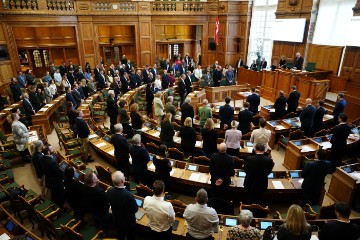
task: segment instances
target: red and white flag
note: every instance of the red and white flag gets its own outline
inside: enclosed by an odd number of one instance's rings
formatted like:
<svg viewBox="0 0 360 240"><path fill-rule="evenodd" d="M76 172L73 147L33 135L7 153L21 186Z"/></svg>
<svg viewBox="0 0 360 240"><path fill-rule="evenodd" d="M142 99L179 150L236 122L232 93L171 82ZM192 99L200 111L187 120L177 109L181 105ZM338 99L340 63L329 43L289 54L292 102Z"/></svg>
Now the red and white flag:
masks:
<svg viewBox="0 0 360 240"><path fill-rule="evenodd" d="M217 46L218 45L219 39L220 26L218 16L216 18L215 36L215 40Z"/></svg>

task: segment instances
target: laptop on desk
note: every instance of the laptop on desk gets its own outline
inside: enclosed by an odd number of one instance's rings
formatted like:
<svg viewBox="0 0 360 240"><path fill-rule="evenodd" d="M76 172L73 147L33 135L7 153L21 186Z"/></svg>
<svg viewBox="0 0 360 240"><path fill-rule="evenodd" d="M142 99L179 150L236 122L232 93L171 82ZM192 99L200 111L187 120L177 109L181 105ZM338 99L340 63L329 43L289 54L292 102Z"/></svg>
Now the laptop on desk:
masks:
<svg viewBox="0 0 360 240"><path fill-rule="evenodd" d="M142 208L143 204L143 199L135 198L137 204L139 208L138 211L135 214L135 216L137 220L141 220L142 218L145 214L146 213L142 210L140 208Z"/></svg>

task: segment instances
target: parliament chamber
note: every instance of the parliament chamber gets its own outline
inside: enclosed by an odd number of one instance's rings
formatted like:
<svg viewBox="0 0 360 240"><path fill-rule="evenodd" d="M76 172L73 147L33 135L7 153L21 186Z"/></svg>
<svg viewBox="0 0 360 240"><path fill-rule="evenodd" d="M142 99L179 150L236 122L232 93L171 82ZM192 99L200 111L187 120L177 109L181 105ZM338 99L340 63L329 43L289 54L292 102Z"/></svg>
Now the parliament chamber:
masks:
<svg viewBox="0 0 360 240"><path fill-rule="evenodd" d="M360 42L351 38L350 27L360 27L360 0L308 0L225 0L183 0L128 1L124 0L2 0L0 4L0 227L0 237L7 239L122 239L121 232L133 232L126 239L167 239L151 237L154 231L147 204L150 196L158 197L155 186L158 177L159 159L169 159L169 165L162 201L171 204L175 215L169 229L173 239L228 239L235 226L241 226L243 219L239 213L248 208L253 216L249 227L258 228L265 239L269 226L277 240L276 233L287 220L287 211L291 204L299 204L307 222L311 227L311 239L322 239L319 233L323 227L339 218L335 209L339 202L351 207L350 223L360 226L360 128ZM130 219L136 219L134 228L116 227L116 208L110 198L110 190L117 188L113 172L120 170L124 173L124 186L136 202L138 210ZM194 226L185 213L197 201L200 188L208 193L207 204L216 210L218 219L207 238L192 237ZM266 187L259 199L253 198L248 186L250 160L258 156L260 147L264 147L261 156L271 159L272 169L263 176ZM215 155L222 154L225 145L225 155L231 157L232 163L228 185L222 188L220 196L216 191L218 182L212 175L224 169L214 169ZM323 179L313 183L322 187L308 199L303 186L309 177L309 165L327 160L329 165ZM80 210L75 209L69 191L68 168L73 169L72 180L82 186L82 192L70 192L82 201L77 206L85 212L79 217ZM144 173L136 175L134 170L139 158L131 152L135 147L146 149L147 158ZM100 196L94 196L92 185L107 198L107 219L99 222ZM216 135L210 155L204 132L210 127ZM114 142L119 122L127 147L119 150L120 140ZM340 12L334 15L333 29L323 22L329 9ZM42 160L50 156L55 165L40 168L44 163L35 162L39 153ZM240 130L240 140L231 146L230 131ZM26 141L19 144L19 124L25 126ZM57 173L60 177L60 190L50 184ZM232 110L230 121L224 113L225 107ZM184 134L185 128L194 130L194 137ZM244 120L244 111L251 112L251 120ZM290 102L294 92L299 93L294 105ZM315 108L312 117L307 116L309 107ZM346 125L345 139L339 132ZM343 29L334 21L344 20ZM254 107L251 98L255 96L258 102ZM257 139L257 134L266 139L264 143ZM44 144L42 150L37 148L40 141ZM315 117L321 124L315 126ZM310 128L305 124L311 118ZM326 170L317 170L320 176ZM340 146L336 139L343 138ZM320 107L324 112L317 116ZM249 127L243 130L244 121ZM161 155L165 144L166 154ZM191 138L193 145L187 149ZM257 171L262 172L262 164Z"/></svg>

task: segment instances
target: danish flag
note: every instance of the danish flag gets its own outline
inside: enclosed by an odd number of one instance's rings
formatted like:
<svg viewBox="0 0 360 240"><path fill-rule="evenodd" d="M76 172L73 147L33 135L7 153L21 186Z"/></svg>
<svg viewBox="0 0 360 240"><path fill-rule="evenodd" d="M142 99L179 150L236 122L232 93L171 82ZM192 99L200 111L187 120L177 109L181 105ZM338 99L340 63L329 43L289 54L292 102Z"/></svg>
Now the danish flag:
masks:
<svg viewBox="0 0 360 240"><path fill-rule="evenodd" d="M216 18L215 36L215 41L217 46L219 41L219 36L220 26L218 16Z"/></svg>

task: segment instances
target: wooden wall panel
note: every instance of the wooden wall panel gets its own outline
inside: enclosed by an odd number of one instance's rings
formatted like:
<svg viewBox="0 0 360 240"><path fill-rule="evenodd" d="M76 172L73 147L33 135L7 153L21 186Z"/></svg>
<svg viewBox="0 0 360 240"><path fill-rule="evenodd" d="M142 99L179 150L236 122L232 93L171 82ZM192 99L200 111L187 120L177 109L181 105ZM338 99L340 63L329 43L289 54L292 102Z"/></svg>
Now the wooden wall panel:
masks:
<svg viewBox="0 0 360 240"><path fill-rule="evenodd" d="M57 66L61 65L64 59L64 52L62 48L54 48L56 49L51 49L51 56L53 61L55 65L56 66Z"/></svg>
<svg viewBox="0 0 360 240"><path fill-rule="evenodd" d="M151 17L147 17L141 16L143 17L139 17L139 26L140 46L139 44L140 50L140 56L139 67L142 67L146 65L152 65L153 61L152 60L152 53L151 34L152 30L151 23Z"/></svg>
<svg viewBox="0 0 360 240"><path fill-rule="evenodd" d="M360 47L346 47L342 66L340 75L348 79L351 83L360 84Z"/></svg>
<svg viewBox="0 0 360 240"><path fill-rule="evenodd" d="M0 76L1 84L8 83L9 83L11 78L14 77L13 72L12 66L10 61L0 61Z"/></svg>
<svg viewBox="0 0 360 240"><path fill-rule="evenodd" d="M162 40L162 41L170 39L176 39L177 41L186 40L196 40L196 25L155 25L156 37L156 41Z"/></svg>
<svg viewBox="0 0 360 240"><path fill-rule="evenodd" d="M79 63L84 67L86 62L89 62L91 67L94 68L98 63L97 59L96 58L99 53L99 49L98 44L96 46L95 40L97 43L97 39L93 36L95 36L93 24L92 19L93 18L85 16L83 17L78 17L78 31L79 51L82 56L83 62Z"/></svg>
<svg viewBox="0 0 360 240"><path fill-rule="evenodd" d="M320 45L310 44L309 47L308 57L307 62L315 62L316 64L316 69L333 71L332 72L333 74L337 74L339 67L342 55L343 47L338 46L334 46Z"/></svg>
<svg viewBox="0 0 360 240"><path fill-rule="evenodd" d="M313 1L311 0L301 0L295 1L283 0L279 0L278 2L277 9L276 13L275 13L277 18L305 18L310 19L312 6Z"/></svg>
<svg viewBox="0 0 360 240"><path fill-rule="evenodd" d="M299 52L303 55L305 51L305 44L303 43L283 42L284 41L274 41L273 44L273 48L271 64L278 66L279 61L282 55L284 55L288 63L289 62L293 62L296 53Z"/></svg>
<svg viewBox="0 0 360 240"><path fill-rule="evenodd" d="M131 43L133 43L135 39L135 33L134 26L130 25L123 25L109 26L100 25L98 28L99 44L110 44L110 39L113 39L111 44Z"/></svg>
<svg viewBox="0 0 360 240"><path fill-rule="evenodd" d="M65 48L65 53L66 59L67 61L71 61L76 64L77 63L79 63L78 55L76 50L74 47L73 49L67 48L66 50Z"/></svg>

